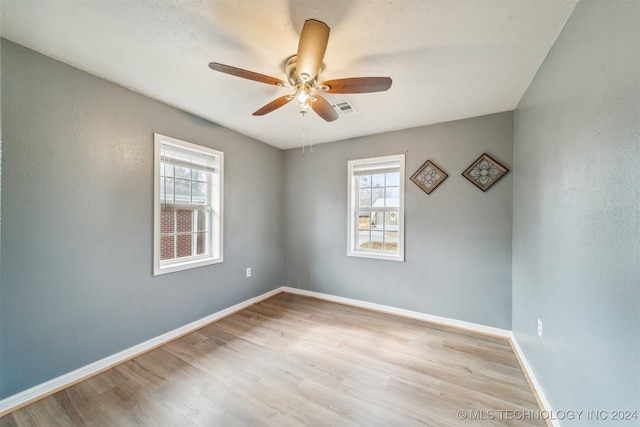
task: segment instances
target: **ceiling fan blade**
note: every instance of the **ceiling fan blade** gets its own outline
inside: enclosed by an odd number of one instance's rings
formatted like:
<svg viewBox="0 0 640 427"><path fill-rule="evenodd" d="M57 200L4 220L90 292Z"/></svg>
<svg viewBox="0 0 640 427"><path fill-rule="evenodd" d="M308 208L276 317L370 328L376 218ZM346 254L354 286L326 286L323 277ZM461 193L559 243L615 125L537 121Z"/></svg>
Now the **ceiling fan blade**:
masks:
<svg viewBox="0 0 640 427"><path fill-rule="evenodd" d="M310 19L305 22L301 34L297 51L296 68L298 74L303 81L312 81L317 75L322 65L322 63L327 47L330 30L326 24L320 21Z"/></svg>
<svg viewBox="0 0 640 427"><path fill-rule="evenodd" d="M388 90L392 84L392 79L388 77L362 77L358 78L347 78L330 80L322 83L319 86L324 92L342 94L379 92Z"/></svg>
<svg viewBox="0 0 640 427"><path fill-rule="evenodd" d="M263 83L268 84L280 86L289 86L284 81L276 78L261 74L238 68L227 65L214 62L209 63L209 67L213 70L239 77Z"/></svg>
<svg viewBox="0 0 640 427"><path fill-rule="evenodd" d="M327 100L320 96L315 95L315 101L311 103L312 109L321 117L327 122L331 122L339 118L338 114Z"/></svg>
<svg viewBox="0 0 640 427"><path fill-rule="evenodd" d="M283 106L289 102L294 98L290 95L286 95L276 99L262 107L253 113L254 116L262 116L271 112Z"/></svg>

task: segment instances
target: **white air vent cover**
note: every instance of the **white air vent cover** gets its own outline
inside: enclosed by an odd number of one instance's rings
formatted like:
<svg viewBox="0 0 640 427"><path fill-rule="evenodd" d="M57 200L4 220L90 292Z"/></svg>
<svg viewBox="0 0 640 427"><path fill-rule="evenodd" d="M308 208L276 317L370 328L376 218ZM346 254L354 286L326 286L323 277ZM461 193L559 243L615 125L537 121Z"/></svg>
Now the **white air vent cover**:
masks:
<svg viewBox="0 0 640 427"><path fill-rule="evenodd" d="M340 115L344 115L353 114L357 112L353 106L347 101L342 101L344 102L339 102L333 105L332 106L336 112Z"/></svg>

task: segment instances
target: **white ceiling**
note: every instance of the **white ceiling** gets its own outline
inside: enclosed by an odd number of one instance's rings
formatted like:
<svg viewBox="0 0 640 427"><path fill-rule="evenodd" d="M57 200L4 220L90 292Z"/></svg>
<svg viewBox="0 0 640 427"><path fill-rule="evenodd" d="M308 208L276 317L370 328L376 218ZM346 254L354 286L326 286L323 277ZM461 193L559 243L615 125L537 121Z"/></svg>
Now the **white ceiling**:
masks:
<svg viewBox="0 0 640 427"><path fill-rule="evenodd" d="M311 142L315 144L511 110L515 108L578 0L240 0L159 0L141 1L65 0L47 1L1 0L1 36L133 90L279 148L293 148ZM295 52L304 19L313 18L326 22L332 28L320 81L343 77L388 76L394 80L389 92L349 95L324 95L330 103L348 100L358 112L328 124L317 116L302 118L293 102L263 117L253 117L251 113L272 100L288 93L287 89L266 85L209 70L208 62L219 62L286 80L282 63Z"/></svg>

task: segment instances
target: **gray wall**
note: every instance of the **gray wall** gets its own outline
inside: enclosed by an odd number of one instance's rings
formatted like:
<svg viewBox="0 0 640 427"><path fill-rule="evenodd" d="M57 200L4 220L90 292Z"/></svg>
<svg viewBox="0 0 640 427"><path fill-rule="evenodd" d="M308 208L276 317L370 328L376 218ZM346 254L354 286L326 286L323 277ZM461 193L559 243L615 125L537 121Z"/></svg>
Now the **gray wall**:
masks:
<svg viewBox="0 0 640 427"><path fill-rule="evenodd" d="M285 276L287 284L294 287L373 302L402 308L507 329L511 328L511 277L512 179L509 173L485 194L460 175L475 159L485 152L510 169L512 162L512 112L493 115L315 146L315 152L302 157L300 148L286 151L285 208ZM347 160L402 153L406 153L406 229L405 262L347 257ZM433 161L450 176L429 196L408 179L428 158Z"/></svg>
<svg viewBox="0 0 640 427"><path fill-rule="evenodd" d="M640 410L640 71L640 1L608 1L580 0L574 11L515 112L514 131L514 159L513 331L555 410ZM536 318L543 320L543 338L536 335ZM587 425L585 418L574 424Z"/></svg>
<svg viewBox="0 0 640 427"><path fill-rule="evenodd" d="M1 280L0 399L282 285L283 155L282 151L142 96L4 40L2 46L2 120L3 130ZM224 263L152 278L152 151L153 131L217 149L225 152L225 188ZM252 267L253 277L245 279L245 267Z"/></svg>
<svg viewBox="0 0 640 427"><path fill-rule="evenodd" d="M1 225L2 221L1 209L2 203L2 114L1 103L2 97L1 84L0 85L0 249L1 247L1 243L2 229ZM2 284L1 269L1 249L0 251L0 311L2 306L2 289L1 282ZM1 82L2 70L1 62L2 54L2 43L0 43L0 82ZM1 378L1 368L2 364L1 351L0 352L0 382L2 382ZM2 327L1 316L0 318L0 337L2 336L3 326ZM1 389L0 391L0 399L2 396ZM0 33L1 35L1 28Z"/></svg>

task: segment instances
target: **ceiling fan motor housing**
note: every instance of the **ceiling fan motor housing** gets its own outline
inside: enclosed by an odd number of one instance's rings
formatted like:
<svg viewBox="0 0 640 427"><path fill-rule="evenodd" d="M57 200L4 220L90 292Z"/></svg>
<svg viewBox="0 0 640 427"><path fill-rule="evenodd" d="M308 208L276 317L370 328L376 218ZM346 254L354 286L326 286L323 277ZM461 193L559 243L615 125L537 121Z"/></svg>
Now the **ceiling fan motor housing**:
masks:
<svg viewBox="0 0 640 427"><path fill-rule="evenodd" d="M293 87L297 87L301 84L307 84L311 87L315 87L317 83L317 78L315 78L311 81L303 79L298 72L296 67L297 61L297 55L293 55L285 61L285 70L289 84Z"/></svg>

